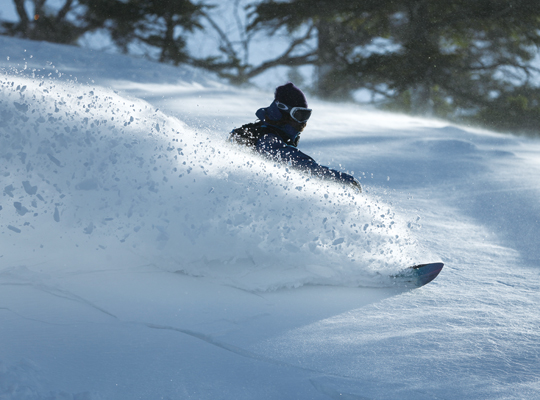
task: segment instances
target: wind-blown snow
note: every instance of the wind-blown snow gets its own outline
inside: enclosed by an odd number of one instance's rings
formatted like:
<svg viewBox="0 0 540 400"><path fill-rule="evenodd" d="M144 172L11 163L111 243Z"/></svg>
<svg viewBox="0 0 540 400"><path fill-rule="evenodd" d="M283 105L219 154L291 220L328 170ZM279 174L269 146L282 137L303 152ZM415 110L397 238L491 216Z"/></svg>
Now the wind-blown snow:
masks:
<svg viewBox="0 0 540 400"><path fill-rule="evenodd" d="M232 88L193 68L176 68L73 48L0 37L0 192L0 399L258 398L346 398L383 399L534 398L539 396L539 248L535 233L540 226L539 141L453 126L446 123L372 111L352 105L309 101L315 112L299 147L325 165L351 172L364 184L364 194L302 174L226 143L227 131L254 118L254 110L271 102L272 94ZM408 292L394 286L389 276L411 264L441 260L447 264L439 277L424 288Z"/></svg>
<svg viewBox="0 0 540 400"><path fill-rule="evenodd" d="M222 135L192 131L180 121L166 116L143 101L123 99L108 89L82 88L78 84L39 78L14 80L10 73L2 83L4 90L2 157L5 161L4 192L7 196L3 221L7 227L5 245L14 254L31 251L45 254L60 245L67 256L92 258L94 253L128 251L170 270L197 276L212 276L252 291L301 286L306 283L359 285L371 275L390 274L413 263L416 247L406 228L390 207L337 185L322 184L308 176L301 176L278 164L266 162L253 155L242 153L223 142Z"/></svg>

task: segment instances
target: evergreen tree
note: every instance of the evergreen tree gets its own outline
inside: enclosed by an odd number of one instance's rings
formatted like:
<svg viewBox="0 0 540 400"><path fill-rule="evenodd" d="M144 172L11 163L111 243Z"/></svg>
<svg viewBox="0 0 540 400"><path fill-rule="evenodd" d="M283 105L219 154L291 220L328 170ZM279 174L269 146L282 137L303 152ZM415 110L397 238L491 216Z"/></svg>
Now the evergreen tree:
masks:
<svg viewBox="0 0 540 400"><path fill-rule="evenodd" d="M305 44L311 40L314 30L310 28L304 29L294 35L289 35L289 43L277 52L269 52L255 60L251 55L255 48L260 55L261 40L267 41L262 32L249 28L254 16L250 11L252 0L230 0L222 3L210 12L205 12L203 17L207 35L211 37L213 31L219 43L216 51L209 56L192 59L193 64L213 71L234 84L245 84L252 78L274 67L285 65L293 68L299 66L313 63L316 58L315 51L303 51L307 48ZM274 36L281 33L273 31Z"/></svg>
<svg viewBox="0 0 540 400"><path fill-rule="evenodd" d="M384 18L385 0L376 2L372 1L326 0L294 0L287 2L264 0L254 8L255 19L249 29L263 29L271 33L285 27L291 33L308 26L316 31L316 40L312 45L316 57L313 63L316 67L317 75L314 90L320 97L331 99L348 98L351 91L355 86L360 87L354 82L350 82L350 77L346 77L341 73L358 48L369 44L373 38L380 36L387 36L387 32Z"/></svg>
<svg viewBox="0 0 540 400"><path fill-rule="evenodd" d="M78 3L73 0L63 0L63 3L55 8L50 7L46 0L32 0L30 9L33 9L33 13L29 14L25 5L25 0L12 0L19 19L19 22L12 22L2 21L0 31L1 34L23 38L68 44L73 44L86 32L92 28L80 23L74 22L76 19Z"/></svg>
<svg viewBox="0 0 540 400"><path fill-rule="evenodd" d="M531 64L540 43L538 24L540 20L540 4L535 0L447 0L292 0L288 2L265 0L256 7L257 16L253 27L274 29L283 26L292 31L304 25L314 25L318 30L318 42L319 94L324 97L333 97L328 87L333 88L337 93L366 87L384 98L383 107L419 114L429 114L462 121L481 122L500 129L529 130L531 125L525 119L538 119L535 96L539 93L533 79L538 72ZM513 114L504 124L505 116L493 118L494 110L502 112L512 109Z"/></svg>
<svg viewBox="0 0 540 400"><path fill-rule="evenodd" d="M186 49L185 34L201 27L199 20L206 6L186 0L79 0L89 8L84 18L88 24L94 26L104 26L110 33L113 40L123 51L128 52L131 45L140 47L151 58L155 58L161 62L170 62L177 65L190 59Z"/></svg>

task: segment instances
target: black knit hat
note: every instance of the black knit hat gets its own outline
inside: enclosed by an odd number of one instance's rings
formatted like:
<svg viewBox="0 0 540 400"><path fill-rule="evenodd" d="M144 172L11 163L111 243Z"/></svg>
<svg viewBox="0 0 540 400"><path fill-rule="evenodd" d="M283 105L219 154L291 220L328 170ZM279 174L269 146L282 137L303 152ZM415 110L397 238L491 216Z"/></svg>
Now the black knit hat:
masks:
<svg viewBox="0 0 540 400"><path fill-rule="evenodd" d="M277 87L275 91L275 100L286 105L290 107L302 107L307 108L308 106L306 98L302 91L292 83L290 82L286 84L278 87Z"/></svg>

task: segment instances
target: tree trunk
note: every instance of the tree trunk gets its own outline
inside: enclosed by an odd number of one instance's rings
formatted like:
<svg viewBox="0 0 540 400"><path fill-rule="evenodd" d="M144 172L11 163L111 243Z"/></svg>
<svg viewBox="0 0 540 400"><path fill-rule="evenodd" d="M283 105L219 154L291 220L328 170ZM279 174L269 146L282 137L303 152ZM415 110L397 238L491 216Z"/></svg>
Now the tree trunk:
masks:
<svg viewBox="0 0 540 400"><path fill-rule="evenodd" d="M432 57L438 53L438 45L430 31L430 16L427 2L424 0L419 0L410 5L408 12L409 20L409 30L406 41L406 46L410 54L410 71L412 79L409 83L411 94L411 113L421 115L432 115L433 111L433 101L431 95L433 66Z"/></svg>
<svg viewBox="0 0 540 400"><path fill-rule="evenodd" d="M349 52L349 47L359 42L359 35L356 31L351 37L351 31L338 22L321 19L316 23L318 40L316 68L316 85L315 90L318 96L322 98L334 100L351 100L351 86L348 81L341 72L344 68L342 54Z"/></svg>
<svg viewBox="0 0 540 400"><path fill-rule="evenodd" d="M28 36L29 24L30 21L26 12L24 5L24 0L13 0L16 8L17 13L20 19L20 25L24 35L26 37Z"/></svg>
<svg viewBox="0 0 540 400"><path fill-rule="evenodd" d="M318 38L316 74L316 84L315 91L319 97L329 99L335 97L332 73L333 69L333 65L335 58L335 54L333 50L335 44L333 40L331 21L319 20L317 23Z"/></svg>

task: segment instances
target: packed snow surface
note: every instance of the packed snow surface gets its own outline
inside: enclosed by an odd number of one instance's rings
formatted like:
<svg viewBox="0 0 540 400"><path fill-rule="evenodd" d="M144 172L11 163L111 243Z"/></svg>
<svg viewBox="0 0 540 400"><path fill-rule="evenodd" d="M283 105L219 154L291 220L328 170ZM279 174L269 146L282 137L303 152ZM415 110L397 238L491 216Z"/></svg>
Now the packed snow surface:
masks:
<svg viewBox="0 0 540 400"><path fill-rule="evenodd" d="M362 195L335 183L323 182L227 143L228 131L254 119L257 108L271 104L273 93L229 87L210 75L188 67L178 68L76 48L0 37L0 399L464 399L540 399L540 248L536 234L540 227L540 141L488 132L438 121L378 112L353 105L308 100L315 111L299 147L324 165L354 174L365 188ZM390 276L409 265L442 260L446 265L437 280L413 291L396 286Z"/></svg>

